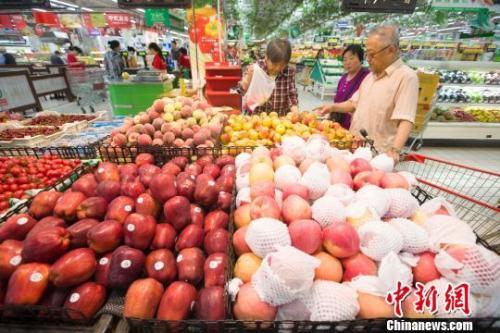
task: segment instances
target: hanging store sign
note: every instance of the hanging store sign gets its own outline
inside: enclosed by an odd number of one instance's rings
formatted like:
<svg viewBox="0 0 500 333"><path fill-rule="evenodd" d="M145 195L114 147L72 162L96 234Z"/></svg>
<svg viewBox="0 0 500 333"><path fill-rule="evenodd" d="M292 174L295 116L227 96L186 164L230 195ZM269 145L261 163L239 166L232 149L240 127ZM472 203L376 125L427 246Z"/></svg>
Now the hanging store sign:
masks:
<svg viewBox="0 0 500 333"><path fill-rule="evenodd" d="M104 13L91 13L90 16L91 26L94 28L102 28L106 27L107 23L107 20Z"/></svg>
<svg viewBox="0 0 500 333"><path fill-rule="evenodd" d="M121 13L106 13L105 16L107 25L111 28L130 28L131 26L131 19L129 14Z"/></svg>
<svg viewBox="0 0 500 333"><path fill-rule="evenodd" d="M432 9L448 11L481 11L487 9L496 12L500 12L500 5L495 1L493 5L491 1L467 0L433 0L431 7Z"/></svg>
<svg viewBox="0 0 500 333"><path fill-rule="evenodd" d="M417 0L342 0L342 10L349 12L370 12L393 13L413 13L415 10Z"/></svg>
<svg viewBox="0 0 500 333"><path fill-rule="evenodd" d="M33 15L36 23L41 24L47 26L58 27L61 25L59 20L58 15L50 12L45 12L33 11Z"/></svg>
<svg viewBox="0 0 500 333"><path fill-rule="evenodd" d="M164 9L151 9L149 8L145 10L145 14L144 17L146 26L151 27L156 24L162 24L166 26L169 26L170 22L170 18L168 10Z"/></svg>
<svg viewBox="0 0 500 333"><path fill-rule="evenodd" d="M71 29L81 28L82 26L82 22L79 15L73 14L59 14L59 20L62 26L66 28Z"/></svg>

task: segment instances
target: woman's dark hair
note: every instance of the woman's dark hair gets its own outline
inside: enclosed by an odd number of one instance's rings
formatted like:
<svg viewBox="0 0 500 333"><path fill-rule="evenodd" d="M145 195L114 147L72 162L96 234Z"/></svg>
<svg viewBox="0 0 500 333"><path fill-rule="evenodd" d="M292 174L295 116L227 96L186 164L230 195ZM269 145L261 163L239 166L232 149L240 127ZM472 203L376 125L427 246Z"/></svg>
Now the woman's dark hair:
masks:
<svg viewBox="0 0 500 333"><path fill-rule="evenodd" d="M317 59L322 55L324 54L324 49L322 48L320 49L319 49L316 55L316 59Z"/></svg>
<svg viewBox="0 0 500 333"><path fill-rule="evenodd" d="M112 40L108 42L108 44L110 48L110 49L114 50L116 48L120 46L120 45L119 41L115 40Z"/></svg>
<svg viewBox="0 0 500 333"><path fill-rule="evenodd" d="M184 55L187 55L187 49L183 47L179 49L179 52Z"/></svg>
<svg viewBox="0 0 500 333"><path fill-rule="evenodd" d="M83 50L77 46L73 46L73 47L69 49L72 50L76 52L80 55L81 55L83 54Z"/></svg>
<svg viewBox="0 0 500 333"><path fill-rule="evenodd" d="M155 43L153 42L148 45L148 49L154 51L165 61L167 61L166 60L163 55L161 48Z"/></svg>
<svg viewBox="0 0 500 333"><path fill-rule="evenodd" d="M289 41L284 39L273 39L268 43L266 51L266 55L269 60L273 63L279 63L286 64L290 61L291 55L291 45Z"/></svg>
<svg viewBox="0 0 500 333"><path fill-rule="evenodd" d="M136 52L135 48L134 48L130 46L128 46L127 49L127 51L131 53L135 53Z"/></svg>
<svg viewBox="0 0 500 333"><path fill-rule="evenodd" d="M361 46L360 45L356 45L353 44L349 45L348 45L343 52L342 56L344 57L347 52L351 52L352 54L357 56L360 62L362 62L364 59L364 52Z"/></svg>

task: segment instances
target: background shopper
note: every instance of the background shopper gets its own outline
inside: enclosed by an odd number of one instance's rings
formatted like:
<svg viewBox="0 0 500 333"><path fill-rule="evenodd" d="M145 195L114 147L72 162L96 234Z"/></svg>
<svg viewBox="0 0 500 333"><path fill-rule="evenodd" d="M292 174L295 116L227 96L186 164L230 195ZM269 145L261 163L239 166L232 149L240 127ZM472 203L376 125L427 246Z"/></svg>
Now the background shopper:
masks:
<svg viewBox="0 0 500 333"><path fill-rule="evenodd" d="M157 70L166 70L167 66L166 62L162 54L162 51L158 44L154 43L149 43L148 48L149 52L154 56L152 63L152 67Z"/></svg>
<svg viewBox="0 0 500 333"><path fill-rule="evenodd" d="M113 40L108 43L110 48L105 55L104 60L107 75L109 80L117 80L121 79L122 71L123 73L124 65L123 60L120 51L120 44L117 40Z"/></svg>

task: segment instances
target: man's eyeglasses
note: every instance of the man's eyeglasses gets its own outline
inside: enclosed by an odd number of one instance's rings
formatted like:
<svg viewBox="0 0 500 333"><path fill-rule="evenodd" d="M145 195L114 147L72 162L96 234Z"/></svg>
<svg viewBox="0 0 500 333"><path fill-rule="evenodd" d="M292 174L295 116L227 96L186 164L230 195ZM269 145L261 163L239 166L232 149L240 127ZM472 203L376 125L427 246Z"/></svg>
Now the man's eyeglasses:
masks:
<svg viewBox="0 0 500 333"><path fill-rule="evenodd" d="M389 48L389 47L393 45L391 44L383 48L378 51L374 52L366 52L366 57L369 58L373 58L378 54Z"/></svg>

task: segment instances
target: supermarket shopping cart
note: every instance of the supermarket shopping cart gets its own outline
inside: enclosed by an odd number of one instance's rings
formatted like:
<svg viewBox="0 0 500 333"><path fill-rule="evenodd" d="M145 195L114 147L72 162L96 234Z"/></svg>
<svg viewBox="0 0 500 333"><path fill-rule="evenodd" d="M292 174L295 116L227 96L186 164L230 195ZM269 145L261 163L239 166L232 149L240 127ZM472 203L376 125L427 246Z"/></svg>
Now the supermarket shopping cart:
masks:
<svg viewBox="0 0 500 333"><path fill-rule="evenodd" d="M83 113L87 113L86 106L91 113L95 113L95 106L100 102L104 102L107 98L104 78L105 70L98 68L68 68L68 78L70 83L70 87L73 93L77 98L77 103L80 107Z"/></svg>
<svg viewBox="0 0 500 333"><path fill-rule="evenodd" d="M500 252L500 173L483 170L432 157L416 154L409 154L397 166L398 171L408 171L414 174L419 182L415 195L426 195L432 197L443 197L453 205L459 218L470 225L481 240L485 242L497 252Z"/></svg>

